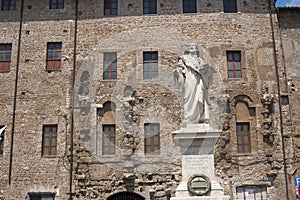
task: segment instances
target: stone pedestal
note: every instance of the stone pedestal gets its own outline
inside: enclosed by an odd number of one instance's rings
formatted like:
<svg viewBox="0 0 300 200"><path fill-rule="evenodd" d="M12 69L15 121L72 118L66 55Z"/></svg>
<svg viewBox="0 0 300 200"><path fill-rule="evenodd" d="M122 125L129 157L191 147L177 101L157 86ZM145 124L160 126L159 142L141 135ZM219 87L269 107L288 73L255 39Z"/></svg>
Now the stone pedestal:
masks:
<svg viewBox="0 0 300 200"><path fill-rule="evenodd" d="M221 132L222 131L214 129L208 124L191 124L186 127L172 133L175 143L181 147L182 155L182 180L176 190L176 197L172 197L171 200L225 200L229 200L230 196L225 196L223 189L217 181L214 172L214 146ZM188 190L188 182L191 177L196 175L205 176L209 178L210 184L210 190L205 194L198 196L192 192Z"/></svg>

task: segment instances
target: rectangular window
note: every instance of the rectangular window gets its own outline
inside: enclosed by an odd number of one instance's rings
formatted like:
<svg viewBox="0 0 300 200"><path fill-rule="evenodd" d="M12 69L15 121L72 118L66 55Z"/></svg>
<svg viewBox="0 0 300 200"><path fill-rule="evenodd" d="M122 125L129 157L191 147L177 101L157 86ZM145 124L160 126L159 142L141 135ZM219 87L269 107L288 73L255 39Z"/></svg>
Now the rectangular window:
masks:
<svg viewBox="0 0 300 200"><path fill-rule="evenodd" d="M237 4L236 0L223 0L224 12L227 13L236 13L237 11Z"/></svg>
<svg viewBox="0 0 300 200"><path fill-rule="evenodd" d="M156 123L149 123L144 125L144 134L145 132L144 144L145 154L160 154L160 124Z"/></svg>
<svg viewBox="0 0 300 200"><path fill-rule="evenodd" d="M47 45L47 64L46 69L49 70L57 70L61 68L61 55L62 43L60 42L49 42Z"/></svg>
<svg viewBox="0 0 300 200"><path fill-rule="evenodd" d="M249 123L237 123L236 125L237 141L238 153L251 153L251 149L250 134L250 127Z"/></svg>
<svg viewBox="0 0 300 200"><path fill-rule="evenodd" d="M0 126L0 156L2 156L4 151L4 135L6 126L2 126L4 125Z"/></svg>
<svg viewBox="0 0 300 200"><path fill-rule="evenodd" d="M113 16L117 15L118 5L118 0L104 0L104 15L107 16Z"/></svg>
<svg viewBox="0 0 300 200"><path fill-rule="evenodd" d="M0 71L6 71L10 70L11 56L12 48L12 44L0 44Z"/></svg>
<svg viewBox="0 0 300 200"><path fill-rule="evenodd" d="M15 10L16 0L2 0L2 11L4 11Z"/></svg>
<svg viewBox="0 0 300 200"><path fill-rule="evenodd" d="M183 0L183 13L196 13L197 11L197 5L196 0Z"/></svg>
<svg viewBox="0 0 300 200"><path fill-rule="evenodd" d="M103 78L105 80L113 80L117 79L117 53L113 52L114 53L104 53L104 61Z"/></svg>
<svg viewBox="0 0 300 200"><path fill-rule="evenodd" d="M144 52L143 55L143 78L146 79L157 79L158 77L158 53L157 51L155 52Z"/></svg>
<svg viewBox="0 0 300 200"><path fill-rule="evenodd" d="M64 0L50 0L50 9L63 9L64 7Z"/></svg>
<svg viewBox="0 0 300 200"><path fill-rule="evenodd" d="M143 14L157 14L157 0L143 0Z"/></svg>
<svg viewBox="0 0 300 200"><path fill-rule="evenodd" d="M239 51L227 51L227 59L228 77L230 79L235 79L242 78L241 60L241 52Z"/></svg>
<svg viewBox="0 0 300 200"><path fill-rule="evenodd" d="M55 194L53 193L30 193L29 196L29 200L54 200L55 198Z"/></svg>
<svg viewBox="0 0 300 200"><path fill-rule="evenodd" d="M42 151L42 156L56 156L57 150L57 125L43 125L43 134Z"/></svg>
<svg viewBox="0 0 300 200"><path fill-rule="evenodd" d="M267 188L264 186L240 186L242 187L237 187L237 191L236 189L237 195L237 200L267 200Z"/></svg>
<svg viewBox="0 0 300 200"><path fill-rule="evenodd" d="M116 138L115 131L115 125L103 125L103 138L102 143L103 141L102 147L103 149L102 154L105 155L114 155L115 153L115 136Z"/></svg>

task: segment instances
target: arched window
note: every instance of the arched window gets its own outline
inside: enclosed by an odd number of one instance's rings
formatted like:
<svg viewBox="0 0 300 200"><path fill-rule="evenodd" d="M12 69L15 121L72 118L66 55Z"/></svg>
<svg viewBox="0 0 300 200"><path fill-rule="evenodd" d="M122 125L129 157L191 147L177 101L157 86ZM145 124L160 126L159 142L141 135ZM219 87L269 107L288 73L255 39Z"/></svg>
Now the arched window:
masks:
<svg viewBox="0 0 300 200"><path fill-rule="evenodd" d="M115 194L107 198L107 200L145 200L145 198L138 194L130 192L122 192Z"/></svg>
<svg viewBox="0 0 300 200"><path fill-rule="evenodd" d="M255 108L249 108L248 102L241 100L236 103L235 107L236 113L236 127L237 147L237 152L240 153L251 153L251 132L253 132L253 130L251 130L251 128L255 120L254 121L255 112Z"/></svg>

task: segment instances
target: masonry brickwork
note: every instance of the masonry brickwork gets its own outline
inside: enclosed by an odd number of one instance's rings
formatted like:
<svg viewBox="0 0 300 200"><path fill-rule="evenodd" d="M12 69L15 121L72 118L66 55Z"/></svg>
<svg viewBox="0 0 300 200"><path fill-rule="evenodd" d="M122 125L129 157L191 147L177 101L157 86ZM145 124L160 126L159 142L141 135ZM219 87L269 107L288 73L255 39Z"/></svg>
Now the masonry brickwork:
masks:
<svg viewBox="0 0 300 200"><path fill-rule="evenodd" d="M147 199L166 200L175 195L175 190L181 179L181 153L179 148L173 141L172 132L179 129L183 122L182 99L181 91L176 88L173 81L173 71L176 67L178 58L192 41L199 46L200 54L204 61L215 67L214 83L210 91L211 125L224 130L215 148L216 174L227 195L234 199L238 198L238 188L246 186L266 188L267 199L286 199L287 193L290 199L295 199L293 182L294 156L294 143L298 148L297 131L291 132L290 104L284 102L288 94L280 39L283 38L286 67L290 69L288 75L290 83L297 87L297 58L292 52L300 53L297 44L298 27L284 27L280 35L277 16L274 6L275 2L266 0L238 1L238 13L223 13L223 1L207 0L197 0L197 13L188 14L182 13L182 2L177 0L158 1L158 15L143 15L142 0L118 1L118 16L106 17L103 13L104 2L100 0L78 1L78 13L77 30L75 30L75 1L65 0L63 9L49 10L49 1L24 0L19 63L18 58L18 45L21 5L21 1L17 1L15 11L0 11L0 43L12 43L11 70L0 73L0 106L1 112L0 125L6 125L3 156L0 157L0 188L3 192L5 199L26 199L30 193L53 192L58 199L105 199L120 192L131 192L141 195ZM116 127L115 155L103 155L103 139L102 126L105 120L103 105L110 100L117 106L113 114ZM160 123L160 155L145 155L144 123ZM53 157L42 156L42 131L45 124L58 124L57 154ZM60 70L46 70L47 42L62 42L62 65ZM158 80L143 80L143 52L158 51ZM244 154L238 153L236 123L250 123L251 152ZM226 51L241 51L242 79L228 79ZM117 52L117 80L103 80L103 61L105 52ZM298 96L296 91L291 94L294 130L299 126L296 109ZM19 67L17 81L16 109L14 114L14 97L17 64ZM73 88L73 77L74 47L76 43L75 79ZM73 169L70 171L70 159L73 154ZM286 23L287 14L283 14L281 20ZM74 144L71 143L71 129L74 134ZM70 196L70 172L73 176ZM14 136L12 152L11 147L12 132ZM72 155L70 151L71 144L75 148ZM77 31L77 39L75 44L75 31ZM15 115L15 124L11 123Z"/></svg>

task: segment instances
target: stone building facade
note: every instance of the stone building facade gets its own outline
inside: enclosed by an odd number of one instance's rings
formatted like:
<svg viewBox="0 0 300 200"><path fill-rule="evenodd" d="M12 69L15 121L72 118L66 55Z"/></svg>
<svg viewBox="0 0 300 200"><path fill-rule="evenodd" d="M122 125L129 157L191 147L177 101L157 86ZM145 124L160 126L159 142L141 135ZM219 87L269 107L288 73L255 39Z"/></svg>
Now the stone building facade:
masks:
<svg viewBox="0 0 300 200"><path fill-rule="evenodd" d="M183 126L182 93L174 84L173 71L177 66L178 59L192 42L198 45L201 59L215 67L214 82L210 90L209 100L212 126L224 130L215 147L215 163L218 180L231 199L296 199L293 178L297 167L295 147L297 143L297 118L291 122L297 114L297 92L290 94L289 88L297 85L296 57L292 52L299 53L297 45L298 27L285 27L280 33L274 0L236 0L236 6L229 6L228 1L205 0L187 1L175 0L161 1L149 1L137 0L115 1L94 0L78 1L19 0L14 4L2 3L0 14L0 55L10 60L0 59L0 125L3 147L0 157L0 187L5 199L112 199L123 196L131 196L140 199L166 200L176 195L175 191L181 179L181 151L173 140L172 132ZM283 14L281 19L283 25L286 18L284 10L278 10ZM286 68L292 69L286 78ZM290 106L289 102L294 102L295 106Z"/></svg>

